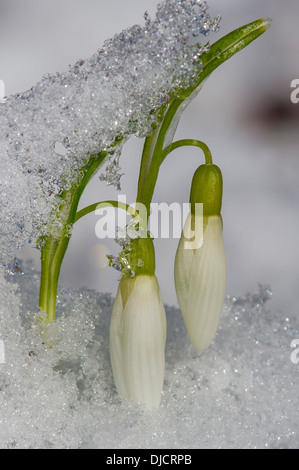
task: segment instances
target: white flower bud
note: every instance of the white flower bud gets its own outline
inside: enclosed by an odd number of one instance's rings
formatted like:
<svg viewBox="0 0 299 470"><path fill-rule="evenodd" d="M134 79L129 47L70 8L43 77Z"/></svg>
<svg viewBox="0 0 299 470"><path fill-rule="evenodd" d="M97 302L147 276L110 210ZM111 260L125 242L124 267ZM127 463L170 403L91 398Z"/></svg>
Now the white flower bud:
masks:
<svg viewBox="0 0 299 470"><path fill-rule="evenodd" d="M110 351L113 374L117 390L121 398L140 402L150 409L158 407L160 403L164 377L165 359L164 355L166 335L166 320L164 307L161 297L158 283L155 275L138 275L133 278L123 276L120 282L112 313L110 332Z"/></svg>
<svg viewBox="0 0 299 470"><path fill-rule="evenodd" d="M183 233L177 250L175 262L175 283L178 300L188 333L194 347L197 351L201 351L207 347L214 337L217 330L224 301L226 280L226 267L222 228L222 219L220 215L211 216L203 218L203 225L197 221L197 226L203 226L203 243L198 249L187 249L188 240L184 235L191 232L191 223L192 217L198 217L193 215L189 214L187 218Z"/></svg>

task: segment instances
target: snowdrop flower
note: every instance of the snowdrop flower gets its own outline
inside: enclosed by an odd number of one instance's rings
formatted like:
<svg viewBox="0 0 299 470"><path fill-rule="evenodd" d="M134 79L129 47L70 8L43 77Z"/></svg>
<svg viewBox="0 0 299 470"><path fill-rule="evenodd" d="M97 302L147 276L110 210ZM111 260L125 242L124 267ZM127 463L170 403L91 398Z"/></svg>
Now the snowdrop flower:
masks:
<svg viewBox="0 0 299 470"><path fill-rule="evenodd" d="M178 300L188 333L194 348L198 351L204 350L210 343L214 337L217 330L224 300L226 279L225 255L223 239L221 210L222 190L222 177L220 169L216 165L210 164L200 165L196 171L193 178L190 197L191 210L187 218L177 251L175 261L175 283ZM194 235L195 247L190 246L190 235L194 230L198 232ZM197 203L202 203L202 214L197 214L195 209Z"/></svg>
<svg viewBox="0 0 299 470"><path fill-rule="evenodd" d="M128 260L136 269L135 277L122 276L118 289L112 313L110 329L110 351L112 368L116 387L121 398L141 403L149 409L159 407L163 385L165 360L164 355L166 335L166 320L164 307L156 277L154 273L154 249L151 239L138 239L133 242L132 256ZM141 266L140 258L144 262Z"/></svg>

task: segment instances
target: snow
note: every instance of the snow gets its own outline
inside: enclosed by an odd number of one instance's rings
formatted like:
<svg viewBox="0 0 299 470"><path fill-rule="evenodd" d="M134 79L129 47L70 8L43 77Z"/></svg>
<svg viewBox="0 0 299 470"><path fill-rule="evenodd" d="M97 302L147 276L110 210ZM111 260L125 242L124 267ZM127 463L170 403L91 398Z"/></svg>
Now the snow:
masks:
<svg viewBox="0 0 299 470"><path fill-rule="evenodd" d="M32 302L38 291L38 274L26 265L22 273L3 277L1 284L1 304L0 337L5 345L5 363L0 365L0 401L1 407L0 448L103 448L109 449L140 448L298 448L298 363L292 341L299 336L297 320L270 311L272 291L266 286L259 286L256 292L239 298L227 297L218 333L209 348L199 355L194 351L187 336L180 313L176 308L166 306L167 320L166 369L162 402L158 411L148 412L138 404L121 403L114 387L108 349L109 323L113 300L110 294L103 294L87 289L81 291L61 289L58 298L59 319L43 332Z"/></svg>

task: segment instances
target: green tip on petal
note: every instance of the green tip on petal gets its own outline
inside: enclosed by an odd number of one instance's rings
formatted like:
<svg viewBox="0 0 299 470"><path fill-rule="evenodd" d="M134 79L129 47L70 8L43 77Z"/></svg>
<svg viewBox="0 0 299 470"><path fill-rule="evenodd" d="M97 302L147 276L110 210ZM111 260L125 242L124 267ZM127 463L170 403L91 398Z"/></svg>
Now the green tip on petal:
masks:
<svg viewBox="0 0 299 470"><path fill-rule="evenodd" d="M126 246L125 251L125 255L128 262L130 266L130 270L134 273L134 276L139 275L155 275L155 254L153 242L151 238L147 237L148 238L138 238L134 239Z"/></svg>
<svg viewBox="0 0 299 470"><path fill-rule="evenodd" d="M191 213L195 215L195 203L203 203L203 216L213 216L220 215L221 212L223 184L222 175L220 168L213 164L206 164L198 167L194 174L191 186L190 199L191 209Z"/></svg>

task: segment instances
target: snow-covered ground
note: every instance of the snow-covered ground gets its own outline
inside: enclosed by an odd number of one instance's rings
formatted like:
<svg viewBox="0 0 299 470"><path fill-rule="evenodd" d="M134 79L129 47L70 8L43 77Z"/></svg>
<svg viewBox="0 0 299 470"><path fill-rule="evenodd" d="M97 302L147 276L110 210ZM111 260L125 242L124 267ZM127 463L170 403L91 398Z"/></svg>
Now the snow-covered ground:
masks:
<svg viewBox="0 0 299 470"><path fill-rule="evenodd" d="M227 298L218 334L212 344L201 354L195 353L186 334L180 312L172 307L166 307L167 321L166 367L163 396L159 410L148 412L135 404L121 403L113 385L108 346L111 296L86 290L65 290L59 294L58 310L60 315L67 312L41 336L39 322L24 318L25 313L32 308L32 294L38 293L38 275L30 274L11 277L6 285L1 278L1 291L4 295L1 307L1 324L5 346L5 363L1 364L0 387L0 448L74 448L139 449L256 448L298 448L298 379L299 341L291 346L294 337L299 337L295 318L283 318L269 310L271 293L265 285L255 293L242 298ZM20 320L18 309L23 313Z"/></svg>

